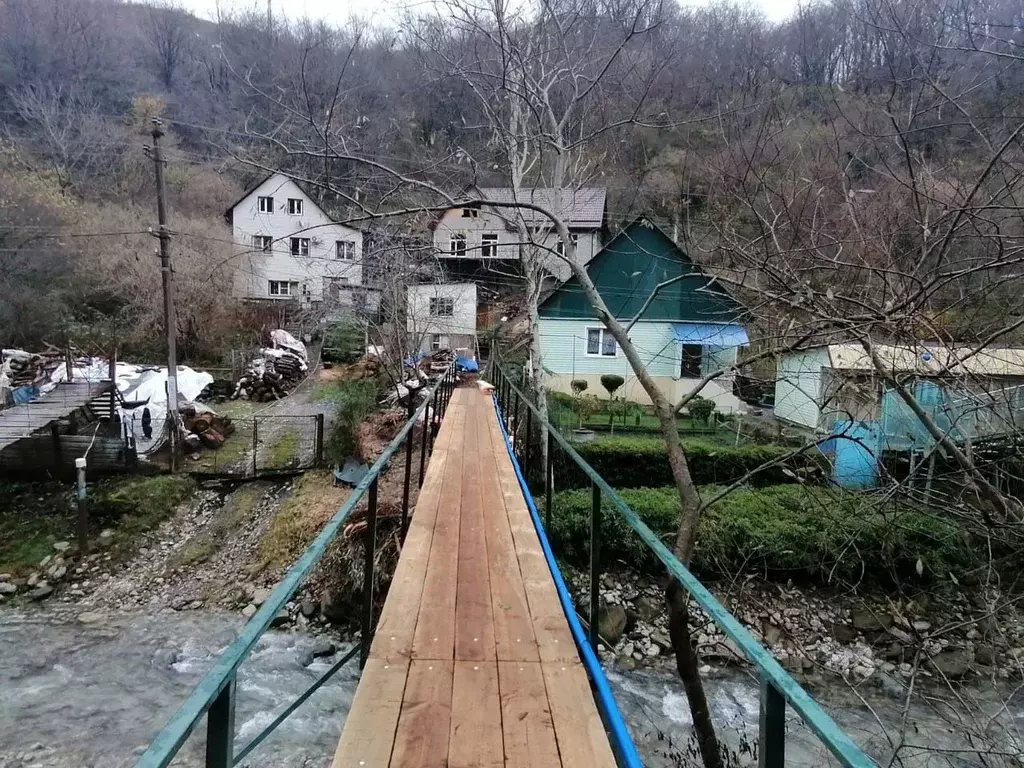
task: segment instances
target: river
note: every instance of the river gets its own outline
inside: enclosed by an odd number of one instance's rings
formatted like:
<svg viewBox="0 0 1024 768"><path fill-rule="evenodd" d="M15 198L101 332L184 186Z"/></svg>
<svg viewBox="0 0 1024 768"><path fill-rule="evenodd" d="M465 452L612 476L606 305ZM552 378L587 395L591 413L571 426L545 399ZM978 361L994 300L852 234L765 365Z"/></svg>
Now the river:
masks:
<svg viewBox="0 0 1024 768"><path fill-rule="evenodd" d="M241 625L236 616L191 612L115 618L89 625L45 612L22 613L0 610L0 768L51 766L62 768L116 768L133 765L141 751L184 699ZM312 636L272 631L266 634L239 672L236 718L238 747L259 732L285 703L289 703L332 664L330 657L303 668L300 660L315 644ZM610 673L611 685L647 766L692 765L688 710L678 682L666 670ZM242 764L252 766L328 766L356 685L358 668L351 663L311 698ZM707 677L714 718L727 744L742 757L736 765L747 765L752 757L743 745L757 740L758 692L756 682L738 670L719 670ZM857 696L845 691L823 691L826 707L859 744L880 758L891 752L877 720L892 726L901 722L902 702L873 687ZM931 748L961 749L964 743L931 706L916 703L907 714L918 742ZM830 764L813 737L790 712L786 765L811 767ZM975 755L951 752L935 763L935 754L903 753L906 766L982 766ZM1024 703L1013 698L996 724L1006 745L1024 722ZM175 765L201 765L202 733L197 733L186 745ZM982 689L974 700L979 708L1000 715L999 698ZM1021 765L1006 757L1003 762L989 760L985 765Z"/></svg>

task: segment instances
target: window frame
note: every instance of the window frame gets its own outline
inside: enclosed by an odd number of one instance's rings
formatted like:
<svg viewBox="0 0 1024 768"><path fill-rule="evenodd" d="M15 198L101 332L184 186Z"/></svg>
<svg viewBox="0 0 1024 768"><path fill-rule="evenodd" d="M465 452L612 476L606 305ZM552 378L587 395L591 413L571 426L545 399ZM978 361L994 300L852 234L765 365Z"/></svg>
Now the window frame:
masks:
<svg viewBox="0 0 1024 768"><path fill-rule="evenodd" d="M297 281L279 280L268 280L268 296L276 298L291 298L299 295L299 285ZM279 290L275 293L273 289L276 285ZM283 285L286 290L282 293L280 289ZM291 286L295 286L295 290L293 293Z"/></svg>
<svg viewBox="0 0 1024 768"><path fill-rule="evenodd" d="M292 256L299 257L308 257L310 254L310 238L294 237L290 237L290 252Z"/></svg>
<svg viewBox="0 0 1024 768"><path fill-rule="evenodd" d="M455 297L448 297L430 296L428 303L428 315L432 318L453 318L455 314ZM449 312L441 312L442 308L447 308Z"/></svg>
<svg viewBox="0 0 1024 768"><path fill-rule="evenodd" d="M498 256L499 234L488 232L481 234L481 241L480 254L481 258L495 258Z"/></svg>
<svg viewBox="0 0 1024 768"><path fill-rule="evenodd" d="M555 244L555 250L558 256L565 257L565 249L563 240L559 237L558 237ZM574 247L578 249L579 243L579 234L571 231L570 235L570 239L573 243Z"/></svg>
<svg viewBox="0 0 1024 768"><path fill-rule="evenodd" d="M447 334L441 334L435 333L430 335L430 348L432 352L437 351L443 348L441 344L442 339L446 341L445 347L450 348L451 345L450 338Z"/></svg>
<svg viewBox="0 0 1024 768"><path fill-rule="evenodd" d="M474 219L479 217L479 209L475 208L471 208L467 207L462 209L462 217Z"/></svg>
<svg viewBox="0 0 1024 768"><path fill-rule="evenodd" d="M287 198L288 214L294 216L302 216L304 211L304 200L301 198Z"/></svg>
<svg viewBox="0 0 1024 768"><path fill-rule="evenodd" d="M335 259L345 261L355 261L355 246L356 244L354 240L336 240L335 245ZM348 250L349 255L347 257L342 255L342 250ZM344 249L341 246L348 246Z"/></svg>
<svg viewBox="0 0 1024 768"><path fill-rule="evenodd" d="M449 255L456 257L465 257L467 249L467 236L465 232L451 232L449 239ZM456 246L461 245L461 247Z"/></svg>
<svg viewBox="0 0 1024 768"><path fill-rule="evenodd" d="M271 194L270 196L258 196L258 212L264 214L274 214L274 198Z"/></svg>
<svg viewBox="0 0 1024 768"><path fill-rule="evenodd" d="M252 235L252 246L253 250L265 253L271 253L274 240L273 236L261 235Z"/></svg>
<svg viewBox="0 0 1024 768"><path fill-rule="evenodd" d="M704 358L706 351L706 345L690 343L683 343L680 345L681 351L679 379L698 379L702 378L702 374ZM696 369L693 368L694 358L692 354L688 356L687 352L688 348L692 352L693 348L699 351L695 359L696 365Z"/></svg>
<svg viewBox="0 0 1024 768"><path fill-rule="evenodd" d="M601 358L618 358L618 344L608 329L600 326L586 328L585 353L586 357ZM590 340L591 332L598 332L598 352L594 353L590 352ZM610 354L605 352L607 345L606 339L610 341L612 345Z"/></svg>

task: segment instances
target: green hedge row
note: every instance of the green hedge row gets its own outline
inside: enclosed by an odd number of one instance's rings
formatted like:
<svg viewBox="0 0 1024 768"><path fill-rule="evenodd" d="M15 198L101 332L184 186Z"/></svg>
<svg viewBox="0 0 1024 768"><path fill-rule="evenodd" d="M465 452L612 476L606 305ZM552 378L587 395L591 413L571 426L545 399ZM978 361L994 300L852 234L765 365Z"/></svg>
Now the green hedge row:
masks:
<svg viewBox="0 0 1024 768"><path fill-rule="evenodd" d="M574 444L575 450L614 488L656 487L673 485L673 480L664 441L660 438L617 435L597 438L590 442ZM791 448L775 445L756 445L724 446L696 438L683 438L682 443L694 482L699 485L726 484L733 483L769 461L776 460L791 452ZM805 479L824 477L825 459L814 449L759 472L750 478L749 483L758 486L783 484ZM556 488L575 488L588 487L591 481L563 451L556 449Z"/></svg>
<svg viewBox="0 0 1024 768"><path fill-rule="evenodd" d="M790 484L757 489L746 487L733 491L702 513L693 567L701 574L730 576L747 571L777 577L798 576L826 583L863 581L880 584L944 581L978 565L978 556L960 530L948 519L932 511L911 507L894 507L891 502L880 506L877 495ZM552 540L557 555L581 566L588 562L591 492L579 490L557 493L553 500ZM606 500L602 518L602 559L606 564L618 559L633 567L652 573L664 572L661 564ZM674 488L640 488L620 491L622 498L671 549L682 508ZM701 496L709 498L721 488L703 487ZM923 571L917 574L919 560Z"/></svg>

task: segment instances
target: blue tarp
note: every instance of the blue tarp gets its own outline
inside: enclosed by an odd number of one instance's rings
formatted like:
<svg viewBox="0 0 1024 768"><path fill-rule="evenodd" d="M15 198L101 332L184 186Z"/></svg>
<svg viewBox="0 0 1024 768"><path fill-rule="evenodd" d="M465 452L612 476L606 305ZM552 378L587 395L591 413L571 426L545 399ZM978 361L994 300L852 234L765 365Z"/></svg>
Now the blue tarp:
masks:
<svg viewBox="0 0 1024 768"><path fill-rule="evenodd" d="M456 365L458 370L470 372L476 372L480 370L477 362L469 358L463 357L456 357Z"/></svg>
<svg viewBox="0 0 1024 768"><path fill-rule="evenodd" d="M34 385L16 387L12 391L12 397L15 404L22 404L30 402L38 397L40 393L38 388Z"/></svg>
<svg viewBox="0 0 1024 768"><path fill-rule="evenodd" d="M703 346L728 347L735 347L749 344L749 338L744 328L740 326L718 323L673 323L672 327L675 340L685 343L699 344Z"/></svg>

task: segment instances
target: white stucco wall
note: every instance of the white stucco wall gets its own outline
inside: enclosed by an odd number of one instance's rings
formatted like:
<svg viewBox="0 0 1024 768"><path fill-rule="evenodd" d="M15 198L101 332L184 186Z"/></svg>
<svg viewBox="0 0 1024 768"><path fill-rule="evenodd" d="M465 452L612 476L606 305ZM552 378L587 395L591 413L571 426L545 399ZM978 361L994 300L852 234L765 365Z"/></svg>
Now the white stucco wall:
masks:
<svg viewBox="0 0 1024 768"><path fill-rule="evenodd" d="M821 414L820 403L823 368L830 366L827 348L784 354L779 361L775 389L775 402L774 413L779 418L811 428L817 428Z"/></svg>
<svg viewBox="0 0 1024 768"><path fill-rule="evenodd" d="M472 348L476 333L477 287L472 283L448 283L409 286L407 296L407 328L414 347L428 351L430 347L431 337L437 335L447 337L449 346ZM450 316L430 316L431 299L452 299L454 313Z"/></svg>
<svg viewBox="0 0 1024 768"><path fill-rule="evenodd" d="M571 392L570 382L574 379L588 380L588 393L602 397L607 395L600 381L600 375L617 373L626 380L615 396L649 405L650 399L639 383L620 349L614 357L587 354L587 329L604 327L598 320L573 320L542 318L539 327L541 356L544 368L550 373L549 386L558 391ZM640 321L634 326L629 335L647 370L655 379L661 389L672 399L678 400L697 386L700 380L680 378L682 345L674 338L671 322ZM740 409L741 403L732 392L732 375L726 375L706 384L700 395L715 400L718 411L731 412ZM736 361L738 348L715 348L705 352L702 375Z"/></svg>
<svg viewBox="0 0 1024 768"><path fill-rule="evenodd" d="M464 217L461 209L453 209L444 214L435 229L433 239L439 258L451 259L450 242L452 233L466 234L466 259L485 259L481 250L482 234L498 234L497 254L485 258L514 260L519 258L518 246L525 239L518 233L509 231L507 222L493 210L481 209L476 217ZM596 231L572 230L577 237L577 257L587 264L601 248L600 234ZM569 267L553 254L549 254L549 269L561 279L569 277ZM559 239L555 233L547 231L539 241L543 246L555 250Z"/></svg>
<svg viewBox="0 0 1024 768"><path fill-rule="evenodd" d="M232 215L232 239L241 254L237 262L233 291L235 297L269 299L294 297L277 297L269 295L269 281L299 282L299 300L321 301L325 299L325 283L335 279L355 286L362 285L362 232L333 222L293 181L281 175L274 175L254 190L235 206ZM294 236L310 239L308 256L292 256L290 239ZM354 242L354 254L351 260L336 259L336 244L338 240ZM271 252L267 253L253 247L253 237L257 235L274 237ZM271 196L275 200L273 213L259 213L258 197ZM303 199L303 214L291 215L288 211L288 198ZM342 302L351 293L341 290Z"/></svg>

